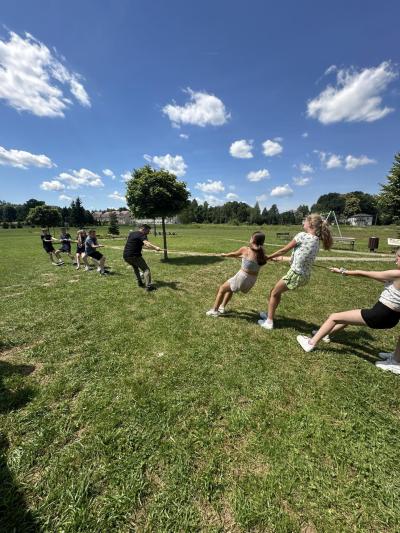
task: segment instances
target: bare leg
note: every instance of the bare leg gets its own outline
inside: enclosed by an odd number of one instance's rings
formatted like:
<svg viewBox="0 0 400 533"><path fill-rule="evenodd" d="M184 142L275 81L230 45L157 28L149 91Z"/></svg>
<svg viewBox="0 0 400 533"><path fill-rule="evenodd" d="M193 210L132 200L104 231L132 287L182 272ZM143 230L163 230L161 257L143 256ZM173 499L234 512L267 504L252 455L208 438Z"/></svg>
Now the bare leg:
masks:
<svg viewBox="0 0 400 533"><path fill-rule="evenodd" d="M232 293L229 282L227 281L221 285L218 290L216 298L213 309L217 311L224 299L226 293L231 293L230 297L231 297L233 293Z"/></svg>
<svg viewBox="0 0 400 533"><path fill-rule="evenodd" d="M58 251L54 251L55 256L57 257L58 261L59 261L63 260L61 259L61 255L59 251L57 250Z"/></svg>
<svg viewBox="0 0 400 533"><path fill-rule="evenodd" d="M393 361L397 363L400 363L400 337L399 337L395 350L393 358Z"/></svg>
<svg viewBox="0 0 400 533"><path fill-rule="evenodd" d="M274 318L276 310L281 300L281 296L285 291L289 290L285 282L281 279L276 283L275 287L271 290L270 295L268 306L268 319L272 321Z"/></svg>
<svg viewBox="0 0 400 533"><path fill-rule="evenodd" d="M81 256L81 258L84 263L86 267L89 267L86 254L84 253L82 253Z"/></svg>
<svg viewBox="0 0 400 533"><path fill-rule="evenodd" d="M361 309L356 309L358 310L353 310L339 313L335 313L331 314L318 331L310 340L309 343L315 346L325 335L329 335L334 329L337 325L341 325L342 329L348 325L366 325L366 324L361 315Z"/></svg>
<svg viewBox="0 0 400 533"><path fill-rule="evenodd" d="M80 267L80 254L78 253L76 253L76 257L75 257L77 268L78 270Z"/></svg>
<svg viewBox="0 0 400 533"><path fill-rule="evenodd" d="M231 299L233 295L232 291L230 291L225 293L222 303L222 307L226 307L226 306L229 302Z"/></svg>
<svg viewBox="0 0 400 533"><path fill-rule="evenodd" d="M100 259L99 264L99 266L101 270L101 272L104 272L104 267L106 259L106 257L104 256Z"/></svg>
<svg viewBox="0 0 400 533"><path fill-rule="evenodd" d="M52 252L48 252L48 255L51 263L55 262L54 261L53 258L53 254Z"/></svg>

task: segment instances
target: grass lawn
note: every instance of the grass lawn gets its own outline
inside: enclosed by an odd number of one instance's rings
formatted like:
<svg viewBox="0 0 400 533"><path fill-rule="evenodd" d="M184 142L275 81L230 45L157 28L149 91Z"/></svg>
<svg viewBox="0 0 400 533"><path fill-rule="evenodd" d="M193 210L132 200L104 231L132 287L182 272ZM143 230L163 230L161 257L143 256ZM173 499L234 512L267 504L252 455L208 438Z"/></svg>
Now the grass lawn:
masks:
<svg viewBox="0 0 400 533"><path fill-rule="evenodd" d="M284 295L274 331L265 331L257 325L258 310L265 309L268 291L288 268L278 262L264 267L255 288L247 295L234 296L227 317L206 318L218 285L238 271L237 260L203 255L186 256L179 251L214 252L231 251L249 239L253 227L191 226L168 227L177 234L169 237L170 261L162 262L162 255L145 251L158 291L149 294L136 287L132 272L122 260L123 240L103 241L112 273L109 277L74 269L67 258L63 267L52 267L40 244L39 229L0 230L1 335L0 354L0 531L97 532L192 532L400 532L400 461L397 447L400 440L400 377L374 367L377 351L394 349L400 327L385 331L350 328L308 355L296 343L296 334L307 334L333 311L372 306L383 287L371 281L337 276L315 267L309 286ZM375 234L381 238L379 251L388 252L386 237L397 237L394 228L346 229L343 234L357 238L356 250L367 255L367 237ZM383 262L352 262L348 267L381 270L392 266ZM345 250L331 253L332 261L320 264L342 266L334 258L352 255ZM286 228L267 228L268 243L279 243L275 233ZM160 236L150 240L161 246ZM292 236L299 228L289 228Z"/></svg>

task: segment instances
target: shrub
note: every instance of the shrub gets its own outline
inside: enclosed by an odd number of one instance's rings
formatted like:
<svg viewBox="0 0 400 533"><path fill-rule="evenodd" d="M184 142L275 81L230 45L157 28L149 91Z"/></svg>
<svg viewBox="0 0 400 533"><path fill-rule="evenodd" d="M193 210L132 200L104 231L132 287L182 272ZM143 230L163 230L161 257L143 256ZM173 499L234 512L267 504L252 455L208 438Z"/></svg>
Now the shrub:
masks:
<svg viewBox="0 0 400 533"><path fill-rule="evenodd" d="M3 229L7 229L9 228L9 224L7 222L3 222L2 225Z"/></svg>

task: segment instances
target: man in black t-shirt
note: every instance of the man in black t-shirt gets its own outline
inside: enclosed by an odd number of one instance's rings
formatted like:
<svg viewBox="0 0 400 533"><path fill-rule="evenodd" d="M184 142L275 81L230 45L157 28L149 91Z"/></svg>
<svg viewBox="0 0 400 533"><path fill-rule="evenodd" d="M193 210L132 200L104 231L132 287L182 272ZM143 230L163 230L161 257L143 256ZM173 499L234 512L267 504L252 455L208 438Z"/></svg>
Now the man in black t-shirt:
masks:
<svg viewBox="0 0 400 533"><path fill-rule="evenodd" d="M139 231L131 232L128 236L123 255L125 261L132 266L138 282L139 287L146 287L147 291L157 290L151 283L151 274L148 266L142 256L142 247L159 251L162 249L153 245L148 241L147 236L150 233L151 229L147 224L144 224L139 227Z"/></svg>

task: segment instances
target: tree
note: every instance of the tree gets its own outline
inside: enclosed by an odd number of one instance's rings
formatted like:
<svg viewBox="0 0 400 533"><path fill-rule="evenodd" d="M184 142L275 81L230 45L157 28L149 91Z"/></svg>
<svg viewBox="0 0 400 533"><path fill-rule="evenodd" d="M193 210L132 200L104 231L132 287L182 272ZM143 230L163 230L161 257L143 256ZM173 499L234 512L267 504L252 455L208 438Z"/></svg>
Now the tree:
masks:
<svg viewBox="0 0 400 533"><path fill-rule="evenodd" d="M147 165L133 171L132 177L127 183L127 191L126 198L128 206L135 217L141 217L152 218L161 217L162 221L162 225L164 248L164 259L168 260L167 249L167 244L165 224L165 218L176 215L182 211L188 204L189 193L186 188L186 184L177 180L175 175L163 169L157 170Z"/></svg>
<svg viewBox="0 0 400 533"><path fill-rule="evenodd" d="M110 224L108 230L109 233L113 235L119 235L119 228L117 215L115 211L112 211L110 214L109 220Z"/></svg>
<svg viewBox="0 0 400 533"><path fill-rule="evenodd" d="M44 227L54 227L60 225L61 221L61 214L59 209L52 207L44 205L40 205L30 209L27 218L27 223L38 225Z"/></svg>
<svg viewBox="0 0 400 533"><path fill-rule="evenodd" d="M86 221L86 217L85 210L79 197L77 197L76 200L71 202L70 211L70 222L71 226L80 227L84 225Z"/></svg>
<svg viewBox="0 0 400 533"><path fill-rule="evenodd" d="M276 204L275 205L274 203L268 211L267 223L270 224L276 225L279 224L279 212L278 208Z"/></svg>
<svg viewBox="0 0 400 533"><path fill-rule="evenodd" d="M344 216L349 217L355 214L361 213L360 199L356 196L351 194L347 194L345 200L345 207L343 212Z"/></svg>
<svg viewBox="0 0 400 533"><path fill-rule="evenodd" d="M3 220L6 222L13 222L17 220L17 210L13 205L9 204L5 204L2 208L3 214Z"/></svg>
<svg viewBox="0 0 400 533"><path fill-rule="evenodd" d="M395 159L389 175L387 177L387 183L381 185L381 191L378 196L378 204L380 211L380 215L383 223L389 223L393 222L394 217L398 217L400 213L400 152L395 155Z"/></svg>
<svg viewBox="0 0 400 533"><path fill-rule="evenodd" d="M299 205L294 214L296 224L301 224L303 220L306 216L310 214L310 211L308 206L306 205Z"/></svg>
<svg viewBox="0 0 400 533"><path fill-rule="evenodd" d="M339 193L329 193L319 197L316 204L313 205L311 209L312 212L327 213L332 210L334 210L337 216L343 213L345 206L345 199L343 195Z"/></svg>

